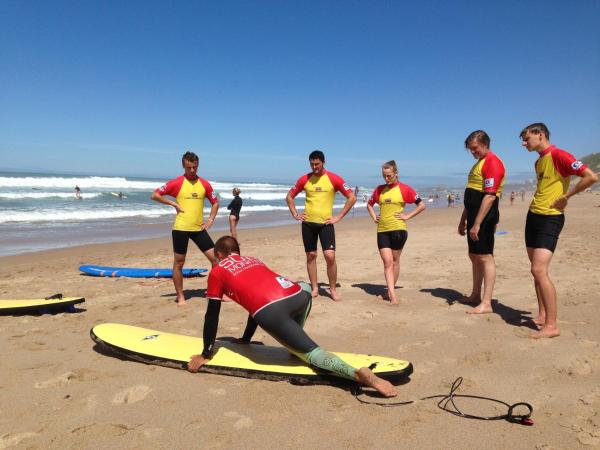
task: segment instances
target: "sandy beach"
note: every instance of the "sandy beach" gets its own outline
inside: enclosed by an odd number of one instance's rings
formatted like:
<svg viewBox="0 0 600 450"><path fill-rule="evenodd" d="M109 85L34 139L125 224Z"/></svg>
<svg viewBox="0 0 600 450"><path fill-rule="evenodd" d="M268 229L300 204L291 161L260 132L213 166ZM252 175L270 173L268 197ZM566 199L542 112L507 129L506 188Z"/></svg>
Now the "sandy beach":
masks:
<svg viewBox="0 0 600 450"><path fill-rule="evenodd" d="M572 199L566 212L566 223L550 269L559 297L560 338L539 341L528 338L537 306L523 238L528 201L501 202L501 215L495 251L498 268L493 314L478 316L465 314L471 308L458 300L471 289L471 269L465 240L456 233L461 207L430 209L409 222L409 239L402 255L398 295L401 304L395 308L378 296L384 289L383 266L377 251L374 224L366 217L348 217L336 226L338 271L343 301L337 303L325 296L317 297L305 329L326 350L380 354L408 360L415 366L409 382L399 386L399 401L446 393L457 376L465 378L459 393L492 397L509 403L528 402L534 406L533 427L498 421L488 422L459 418L438 409L434 399L392 408L360 404L348 390L330 386L297 386L293 384L189 372L119 359L96 352L88 330L104 321L124 323L168 332L201 336L205 306L206 276L184 281L188 304L177 308L171 280L87 277L78 273L79 264L170 267L172 259L170 235L159 239L83 246L0 258L0 299L37 298L60 292L69 297L84 296L83 312L38 315L0 316L0 448L19 448L495 448L559 449L600 448L600 276L600 193L585 193ZM244 230L242 221L240 233L242 253L259 257L276 271L294 280L307 279L299 225ZM241 336L247 316L244 309L233 303L223 304L218 336ZM489 415L506 412L484 402L466 401L459 403L467 413ZM186 267L207 267L207 261L191 246ZM259 329L255 338L273 346L275 342ZM319 280L326 282L324 259L319 255ZM215 241L223 232L212 232Z"/></svg>

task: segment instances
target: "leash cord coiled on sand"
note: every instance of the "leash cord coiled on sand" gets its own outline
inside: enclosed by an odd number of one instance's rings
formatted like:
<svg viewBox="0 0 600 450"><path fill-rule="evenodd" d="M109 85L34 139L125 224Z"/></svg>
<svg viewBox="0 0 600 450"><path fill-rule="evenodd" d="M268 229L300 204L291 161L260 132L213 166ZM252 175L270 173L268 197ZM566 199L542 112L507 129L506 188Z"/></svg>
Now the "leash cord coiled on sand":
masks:
<svg viewBox="0 0 600 450"><path fill-rule="evenodd" d="M464 379L459 377L453 382L449 394L427 396L417 400L389 403L375 402L371 402L364 400L359 397L363 392L362 387L358 386L352 393L360 403L388 407L393 407L411 404L419 401L437 398L441 398L437 405L441 409L452 414L463 418L489 421L496 420L507 420L508 422L526 425L534 425L530 417L533 412L533 408L529 403L523 402L519 402L512 405L500 400L487 397L463 394L455 394ZM507 414L494 416L479 416L462 412L455 403L455 398L468 398L489 401L501 404L508 408ZM521 407L527 408L528 412L524 414L515 414L515 410Z"/></svg>

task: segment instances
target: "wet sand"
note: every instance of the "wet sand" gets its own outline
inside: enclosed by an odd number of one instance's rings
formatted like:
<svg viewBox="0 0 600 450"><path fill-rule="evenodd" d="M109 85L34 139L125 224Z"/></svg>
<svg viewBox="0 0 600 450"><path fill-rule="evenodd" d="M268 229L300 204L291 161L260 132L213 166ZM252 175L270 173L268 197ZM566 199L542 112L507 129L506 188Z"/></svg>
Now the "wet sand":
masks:
<svg viewBox="0 0 600 450"><path fill-rule="evenodd" d="M84 312L39 315L0 316L0 448L357 448L499 448L567 449L600 447L600 326L600 276L600 194L580 194L569 203L566 223L550 270L559 295L560 338L536 341L528 338L537 306L523 238L527 202L502 200L500 230L508 233L496 236L497 279L493 314L478 316L464 314L471 307L460 303L460 295L471 290L471 270L464 239L455 232L461 208L429 209L409 223L409 238L401 259L401 272L397 294L401 304L395 308L379 296L384 290L383 267L376 248L375 227L367 217L348 218L336 225L339 281L343 302L335 303L325 296L317 297L305 329L327 350L387 355L411 361L415 370L409 382L399 386L399 401L446 393L459 375L465 378L459 392L497 398L510 403L524 401L533 404L535 426L527 427L502 421L484 422L459 418L437 409L435 399L393 408L359 404L349 391L333 386L297 386L286 383L201 374L126 361L98 353L89 337L89 329L102 322L119 322L170 332L200 336L205 306L206 277L184 281L189 305L178 309L171 281L97 278L80 275L77 269L80 264L131 266L171 266L171 238L92 245L0 258L0 298L35 298L57 293L85 297ZM307 279L299 225L243 230L239 231L243 254L256 255L281 274L293 279ZM219 336L241 336L247 314L236 304L224 303L221 313ZM486 415L506 412L488 404L470 401L459 404L469 413ZM186 266L206 267L206 259L191 247ZM320 254L318 262L320 281L326 282L325 263ZM256 338L274 346L274 341L258 329ZM365 400L389 401L367 396ZM214 231L215 240L224 232Z"/></svg>

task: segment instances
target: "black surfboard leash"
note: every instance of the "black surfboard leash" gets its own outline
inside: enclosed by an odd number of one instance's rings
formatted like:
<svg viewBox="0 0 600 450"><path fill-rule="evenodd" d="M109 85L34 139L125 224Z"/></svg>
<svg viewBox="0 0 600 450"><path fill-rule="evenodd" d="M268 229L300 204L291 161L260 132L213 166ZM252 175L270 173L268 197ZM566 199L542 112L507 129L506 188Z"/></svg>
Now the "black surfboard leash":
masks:
<svg viewBox="0 0 600 450"><path fill-rule="evenodd" d="M359 397L364 393L363 386L357 386L351 392L360 403L385 407L394 407L406 405L429 399L440 398L437 404L438 408L457 416L469 419L490 421L497 420L505 420L509 422L523 425L532 426L534 422L531 418L533 412L533 408L529 403L523 402L518 402L511 405L501 400L488 397L463 394L457 394L456 392L463 381L463 377L458 377L452 384L451 388L448 394L433 395L414 400L389 403L367 401ZM506 414L491 416L481 416L465 413L460 410L454 401L458 398L468 398L494 402L506 406L508 410ZM523 414L518 414L516 410L524 408L528 410Z"/></svg>

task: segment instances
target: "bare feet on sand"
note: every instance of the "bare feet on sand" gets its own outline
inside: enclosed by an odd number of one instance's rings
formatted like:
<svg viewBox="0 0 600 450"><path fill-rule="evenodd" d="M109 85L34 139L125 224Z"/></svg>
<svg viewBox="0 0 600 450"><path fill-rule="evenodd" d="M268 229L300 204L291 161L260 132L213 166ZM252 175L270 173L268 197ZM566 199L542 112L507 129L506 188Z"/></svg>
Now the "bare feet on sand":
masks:
<svg viewBox="0 0 600 450"><path fill-rule="evenodd" d="M319 290L318 288L316 289L312 289L311 296L312 294L312 298L315 298L319 296Z"/></svg>
<svg viewBox="0 0 600 450"><path fill-rule="evenodd" d="M376 376L370 369L365 367L358 369L355 376L357 381L366 386L371 387L378 391L381 394L386 397L394 397L398 395L396 388L389 382L383 379Z"/></svg>
<svg viewBox="0 0 600 450"><path fill-rule="evenodd" d="M342 296L334 289L330 289L330 294L331 298L335 301L340 301L342 300Z"/></svg>
<svg viewBox="0 0 600 450"><path fill-rule="evenodd" d="M463 295L460 301L463 303L468 304L477 304L481 303L481 298L480 294L475 294L473 293L468 296L464 295Z"/></svg>
<svg viewBox="0 0 600 450"><path fill-rule="evenodd" d="M546 318L543 316L538 315L536 318L532 319L533 323L539 326L544 326Z"/></svg>
<svg viewBox="0 0 600 450"><path fill-rule="evenodd" d="M545 325L539 331L531 333L531 338L535 339L550 338L556 337L560 335L560 331L558 327Z"/></svg>
<svg viewBox="0 0 600 450"><path fill-rule="evenodd" d="M491 304L487 304L481 303L479 305L471 310L466 311L467 314L482 314L493 313L493 310Z"/></svg>
<svg viewBox="0 0 600 450"><path fill-rule="evenodd" d="M176 304L178 305L176 306L185 306L186 304L185 297L183 296L180 297L178 296Z"/></svg>

